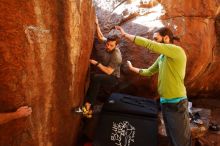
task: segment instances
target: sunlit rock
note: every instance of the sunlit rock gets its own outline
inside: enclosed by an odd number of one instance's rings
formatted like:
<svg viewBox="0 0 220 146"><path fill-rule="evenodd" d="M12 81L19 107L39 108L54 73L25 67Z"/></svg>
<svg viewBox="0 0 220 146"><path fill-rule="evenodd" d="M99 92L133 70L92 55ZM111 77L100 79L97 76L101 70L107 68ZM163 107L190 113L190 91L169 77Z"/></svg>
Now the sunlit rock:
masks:
<svg viewBox="0 0 220 146"><path fill-rule="evenodd" d="M102 31L107 35L115 33L114 28L115 25L120 25L129 33L146 37L151 39L153 31L160 27L166 26L170 27L174 34L180 37L181 41L178 45L180 45L184 48L188 58L187 70L185 82L188 90L188 96L192 97L199 96L204 97L211 96L213 97L220 92L219 72L218 68L219 56L219 40L218 32L219 20L219 2L202 0L196 2L185 0L180 1L172 0L132 0L128 1L118 0L105 1L99 0L94 0L96 7L97 15L99 19ZM122 92L128 92L132 94L149 97L149 96L153 97L157 96L156 89L157 84L156 77L150 78L145 78L134 75L129 72L126 66L126 60L131 60L135 66L142 68L149 67L158 55L151 52L145 49L137 47L122 40L121 46L121 50L123 54L123 61L124 61L122 69L123 76L122 77L123 82L129 81L128 83L123 83L123 87L120 88Z"/></svg>
<svg viewBox="0 0 220 146"><path fill-rule="evenodd" d="M95 15L91 0L71 1L63 0L59 1L41 0L28 1L20 0L0 1L0 49L0 66L1 64L0 73L1 78L0 87L0 112L7 112L14 111L22 105L27 105L31 106L33 111L31 117L16 120L0 126L0 146L73 146L76 142L78 133L80 126L80 116L76 116L71 112L72 108L80 105L84 97L86 77L89 63L89 59L92 48L95 27L94 22Z"/></svg>

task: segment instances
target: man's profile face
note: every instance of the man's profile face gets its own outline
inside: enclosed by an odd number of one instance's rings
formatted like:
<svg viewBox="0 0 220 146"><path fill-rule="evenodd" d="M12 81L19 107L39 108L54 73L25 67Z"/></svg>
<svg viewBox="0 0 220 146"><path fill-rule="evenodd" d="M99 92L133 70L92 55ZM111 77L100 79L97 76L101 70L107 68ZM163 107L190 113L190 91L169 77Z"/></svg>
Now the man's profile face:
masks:
<svg viewBox="0 0 220 146"><path fill-rule="evenodd" d="M158 42L159 43L164 43L163 37L158 33L154 33L153 36L154 41Z"/></svg>
<svg viewBox="0 0 220 146"><path fill-rule="evenodd" d="M108 51L112 51L116 46L116 41L107 41L106 44L106 50Z"/></svg>

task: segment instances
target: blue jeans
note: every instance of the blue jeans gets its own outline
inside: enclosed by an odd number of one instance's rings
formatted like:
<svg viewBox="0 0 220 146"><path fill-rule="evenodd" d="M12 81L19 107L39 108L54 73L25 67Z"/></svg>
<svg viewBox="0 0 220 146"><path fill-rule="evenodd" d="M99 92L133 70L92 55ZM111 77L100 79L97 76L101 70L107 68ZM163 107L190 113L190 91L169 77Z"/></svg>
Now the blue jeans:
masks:
<svg viewBox="0 0 220 146"><path fill-rule="evenodd" d="M188 108L188 100L186 99L183 100L177 103L165 103L161 104L161 108L163 116L164 122L166 129L166 131L172 146L191 146L192 141L191 138L191 134L189 117Z"/></svg>

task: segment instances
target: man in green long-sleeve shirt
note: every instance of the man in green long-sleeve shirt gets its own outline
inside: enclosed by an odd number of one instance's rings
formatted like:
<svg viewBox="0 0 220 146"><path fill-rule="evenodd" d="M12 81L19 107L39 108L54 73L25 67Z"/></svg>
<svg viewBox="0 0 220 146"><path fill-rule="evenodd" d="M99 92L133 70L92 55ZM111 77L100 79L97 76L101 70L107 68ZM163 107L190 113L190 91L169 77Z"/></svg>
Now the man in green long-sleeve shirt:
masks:
<svg viewBox="0 0 220 146"><path fill-rule="evenodd" d="M127 33L120 27L116 25L116 29L120 31L122 36L138 45L148 49L156 53L161 54L154 63L154 64L147 69L142 69L134 67L129 60L128 65L130 70L139 74L143 76L151 76L156 73L158 73L158 90L160 97L160 101L167 134L173 146L191 146L191 135L189 123L188 112L188 102L186 94L186 90L184 84L185 71L186 67L186 63L187 59L184 50L180 47L172 44L174 40L179 38L174 36L171 30L165 27L161 28L154 33L153 37L155 41L150 40L142 37L131 35Z"/></svg>

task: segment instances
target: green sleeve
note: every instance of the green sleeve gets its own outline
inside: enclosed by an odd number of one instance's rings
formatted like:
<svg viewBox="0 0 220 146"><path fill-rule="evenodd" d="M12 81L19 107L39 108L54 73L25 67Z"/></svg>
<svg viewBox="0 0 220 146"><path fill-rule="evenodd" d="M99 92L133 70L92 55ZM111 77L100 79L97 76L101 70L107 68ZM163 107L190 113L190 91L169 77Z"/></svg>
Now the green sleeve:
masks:
<svg viewBox="0 0 220 146"><path fill-rule="evenodd" d="M159 65L158 64L160 56L159 58L158 56L158 59L147 69L141 69L139 73L141 76L151 76L156 73L157 73L159 69Z"/></svg>
<svg viewBox="0 0 220 146"><path fill-rule="evenodd" d="M171 58L175 58L179 56L178 55L181 49L177 46L172 44L168 44L158 43L142 37L136 36L134 40L134 43L137 45L147 48L152 51L156 53L162 54L166 56Z"/></svg>

